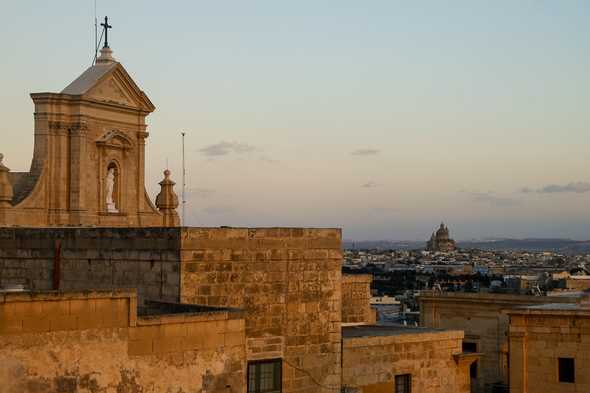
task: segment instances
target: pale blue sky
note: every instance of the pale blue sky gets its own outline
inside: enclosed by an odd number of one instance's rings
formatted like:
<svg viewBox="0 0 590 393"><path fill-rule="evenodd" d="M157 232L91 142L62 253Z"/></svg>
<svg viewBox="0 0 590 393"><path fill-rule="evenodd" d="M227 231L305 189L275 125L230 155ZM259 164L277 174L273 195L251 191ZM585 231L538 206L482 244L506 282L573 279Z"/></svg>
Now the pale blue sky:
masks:
<svg viewBox="0 0 590 393"><path fill-rule="evenodd" d="M180 181L180 129L187 130L190 225L279 225L344 227L344 237L358 239L426 239L441 219L448 223L456 239L492 236L590 238L590 177L587 173L590 114L585 105L590 101L590 3L586 1L303 1L98 1L98 17L108 14L113 27L109 39L114 53L158 108L149 119L147 183L153 196L167 158L176 180ZM59 91L91 64L93 40L93 0L15 1L1 0L0 49L2 56L0 79L1 136L0 151L6 155L5 164L15 170L28 170L32 148L33 118L29 92Z"/></svg>

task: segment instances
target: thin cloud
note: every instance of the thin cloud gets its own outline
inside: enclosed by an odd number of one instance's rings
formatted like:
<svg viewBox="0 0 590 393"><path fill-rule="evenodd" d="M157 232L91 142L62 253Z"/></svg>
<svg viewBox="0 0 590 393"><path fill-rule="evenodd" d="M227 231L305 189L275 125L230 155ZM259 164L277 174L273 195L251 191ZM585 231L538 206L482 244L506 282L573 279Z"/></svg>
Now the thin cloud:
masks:
<svg viewBox="0 0 590 393"><path fill-rule="evenodd" d="M552 194L557 193L585 193L590 192L590 182L571 182L564 185L550 184L538 189L532 189L528 187L521 188L521 192L526 193Z"/></svg>
<svg viewBox="0 0 590 393"><path fill-rule="evenodd" d="M510 207L519 205L521 203L517 200L512 198L498 196L491 192L465 192L470 198L473 202L480 203L488 204L497 207Z"/></svg>
<svg viewBox="0 0 590 393"><path fill-rule="evenodd" d="M378 186L379 185L375 182L373 181L369 181L361 185L362 188L374 188Z"/></svg>
<svg viewBox="0 0 590 393"><path fill-rule="evenodd" d="M351 152L352 155L357 156L372 156L376 155L380 153L380 150L371 148L365 148L361 149L357 149Z"/></svg>
<svg viewBox="0 0 590 393"><path fill-rule="evenodd" d="M256 147L245 143L223 141L218 143L207 146L200 149L198 151L206 156L211 157L217 157L224 156L232 154L244 154L254 152L260 150Z"/></svg>

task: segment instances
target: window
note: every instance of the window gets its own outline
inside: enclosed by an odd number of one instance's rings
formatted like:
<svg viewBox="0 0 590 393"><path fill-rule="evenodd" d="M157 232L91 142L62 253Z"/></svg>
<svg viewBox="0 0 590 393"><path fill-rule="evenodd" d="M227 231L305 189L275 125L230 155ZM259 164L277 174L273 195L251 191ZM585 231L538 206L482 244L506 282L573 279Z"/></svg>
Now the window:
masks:
<svg viewBox="0 0 590 393"><path fill-rule="evenodd" d="M558 358L558 366L559 382L566 383L575 383L575 358Z"/></svg>
<svg viewBox="0 0 590 393"><path fill-rule="evenodd" d="M462 346L463 352L470 353L476 353L477 351L477 344L472 342L463 342Z"/></svg>
<svg viewBox="0 0 590 393"><path fill-rule="evenodd" d="M270 360L251 362L248 365L248 393L282 393L282 362L280 358L275 360Z"/></svg>
<svg viewBox="0 0 590 393"><path fill-rule="evenodd" d="M395 393L411 393L411 375L409 374L405 374L403 375L399 375L395 376Z"/></svg>

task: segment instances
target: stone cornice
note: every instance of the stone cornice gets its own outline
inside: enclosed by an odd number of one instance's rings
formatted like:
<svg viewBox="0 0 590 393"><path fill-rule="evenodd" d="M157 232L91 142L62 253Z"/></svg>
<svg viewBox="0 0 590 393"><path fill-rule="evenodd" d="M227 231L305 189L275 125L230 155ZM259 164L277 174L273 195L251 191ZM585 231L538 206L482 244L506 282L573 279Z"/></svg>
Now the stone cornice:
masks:
<svg viewBox="0 0 590 393"><path fill-rule="evenodd" d="M118 111L137 114L139 112L141 115L146 116L150 114L153 110L147 110L118 103L107 102L84 97L83 95L74 95L44 92L45 93L31 93L30 96L35 104L58 104L71 105L86 105L105 108L108 109L113 109Z"/></svg>

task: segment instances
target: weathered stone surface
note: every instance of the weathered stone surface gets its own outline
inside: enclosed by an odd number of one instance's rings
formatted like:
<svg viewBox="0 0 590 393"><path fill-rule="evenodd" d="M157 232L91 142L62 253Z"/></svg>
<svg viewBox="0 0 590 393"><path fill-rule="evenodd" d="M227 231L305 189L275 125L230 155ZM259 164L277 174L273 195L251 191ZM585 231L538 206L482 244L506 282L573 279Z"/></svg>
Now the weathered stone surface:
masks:
<svg viewBox="0 0 590 393"><path fill-rule="evenodd" d="M583 392L590 391L590 375L587 371L590 366L590 307L586 305L572 305L554 304L541 307L531 307L527 309L516 309L507 311L510 318L509 340L510 352L510 392L515 393L550 393ZM574 373L575 379L574 383L560 382L558 374L558 358L567 358L574 359Z"/></svg>
<svg viewBox="0 0 590 393"><path fill-rule="evenodd" d="M342 277L342 324L374 324L376 321L376 312L370 307L372 275L360 275L344 274Z"/></svg>
<svg viewBox="0 0 590 393"><path fill-rule="evenodd" d="M172 228L116 228L76 229L70 228L38 229L0 228L0 239L5 239L0 251L0 285L13 284L24 284L27 289L38 290L51 289L54 285L54 272L59 268L59 289L64 290L136 288L141 302L145 299L179 301L180 285L179 230Z"/></svg>
<svg viewBox="0 0 590 393"><path fill-rule="evenodd" d="M214 392L245 383L244 371L248 361L280 358L283 362L283 393L325 393L339 391L341 384L341 325L343 319L352 318L364 324L371 323L369 302L370 276L341 277L340 231L335 229L247 228L64 228L42 229L2 228L0 232L0 282L26 284L30 289L52 287L58 265L59 289L66 290L113 289L110 296L87 295L88 299L67 297L64 293L56 293L63 305L50 297L29 299L26 307L4 324L0 333L0 361L31 366L32 373L15 378L45 392L77 387L82 393L87 386L109 387L96 392L115 392L120 383L122 391L157 392L162 376L173 378L172 392ZM211 317L199 320L185 315L161 316L148 318L129 313L127 322L123 309L136 309L114 293L114 288L137 288L138 297L132 300L146 307L145 300L179 301L207 306L237 307L243 310L244 319ZM375 385L391 387L393 373L383 373L377 379L365 374L375 362L386 362L371 342L355 350L361 356L359 382L370 392L378 391ZM414 342L411 356L402 363L412 365L418 383L428 385L429 373L419 373L420 361L433 357L431 350ZM60 363L42 371L33 356L34 351L42 353L39 363L55 355ZM109 358L113 359L97 377L90 373ZM423 392L434 393L447 392L438 382ZM444 368L436 374L453 373L450 364L440 361L437 365ZM414 334L414 341L434 339ZM76 369L69 357L82 360ZM18 358L1 356L17 352ZM94 332L88 337L81 332Z"/></svg>
<svg viewBox="0 0 590 393"><path fill-rule="evenodd" d="M345 337L343 343L343 387L354 389L360 393L395 392L394 380L396 375L411 374L412 393L470 393L469 364L460 364L454 357L462 353L461 344L463 336L462 331L430 332L417 332L411 329L407 332L385 336L366 336L351 338Z"/></svg>
<svg viewBox="0 0 590 393"><path fill-rule="evenodd" d="M181 242L181 301L208 305L240 307L246 311L247 360L283 358L283 392L332 392L340 387L341 266L340 231L335 229L311 229L265 228L256 229L236 228L206 229L191 228L183 230Z"/></svg>
<svg viewBox="0 0 590 393"><path fill-rule="evenodd" d="M220 311L187 316L183 315L136 317L136 298L133 292L123 291L100 292L21 294L5 294L0 300L0 393L66 393L87 392L91 393L110 392L117 393L204 392L220 392L243 393L245 381L245 326L240 314Z"/></svg>
<svg viewBox="0 0 590 393"><path fill-rule="evenodd" d="M517 295L493 294L445 293L423 292L419 298L420 308L420 322L422 326L435 328L458 329L466 331L464 341L475 345L476 351L483 354L478 363L478 374L474 388L475 392L484 392L485 384L501 383L508 384L508 354L509 350L507 337L509 324L508 317L502 310L520 306L548 303L572 303L575 299L560 297L548 297Z"/></svg>

